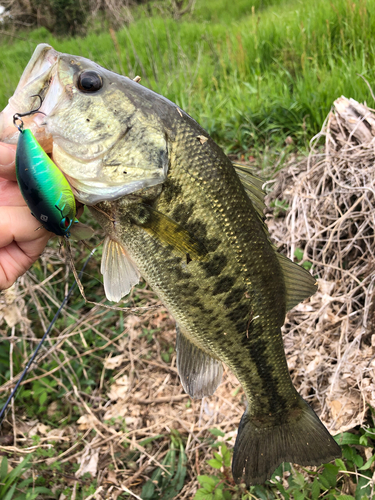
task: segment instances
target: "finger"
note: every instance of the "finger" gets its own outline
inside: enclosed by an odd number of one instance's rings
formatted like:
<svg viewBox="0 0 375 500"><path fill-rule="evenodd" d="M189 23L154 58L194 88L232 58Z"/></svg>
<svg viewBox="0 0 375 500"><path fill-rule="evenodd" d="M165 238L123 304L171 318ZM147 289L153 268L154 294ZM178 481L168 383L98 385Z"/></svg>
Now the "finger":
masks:
<svg viewBox="0 0 375 500"><path fill-rule="evenodd" d="M18 277L25 273L36 259L34 259L28 255L13 241L10 245L0 248L0 291L9 288L15 281Z"/></svg>
<svg viewBox="0 0 375 500"><path fill-rule="evenodd" d="M13 207L4 206L0 208L0 248L8 245L15 241L18 243L29 242L40 240L44 240L48 241L52 234L43 228L39 229L40 223L31 214L27 206L21 207L17 206Z"/></svg>
<svg viewBox="0 0 375 500"><path fill-rule="evenodd" d="M21 194L17 183L12 181L5 180L0 178L0 206L23 206L26 204Z"/></svg>
<svg viewBox="0 0 375 500"><path fill-rule="evenodd" d="M16 180L15 167L15 157L16 147L17 146L3 143L0 143L0 177L10 180L14 181Z"/></svg>
<svg viewBox="0 0 375 500"><path fill-rule="evenodd" d="M39 256L43 251L51 234L43 228L36 231L39 223L30 213L27 207L0 207L0 290L5 289L12 285L17 278L26 272L31 265Z"/></svg>

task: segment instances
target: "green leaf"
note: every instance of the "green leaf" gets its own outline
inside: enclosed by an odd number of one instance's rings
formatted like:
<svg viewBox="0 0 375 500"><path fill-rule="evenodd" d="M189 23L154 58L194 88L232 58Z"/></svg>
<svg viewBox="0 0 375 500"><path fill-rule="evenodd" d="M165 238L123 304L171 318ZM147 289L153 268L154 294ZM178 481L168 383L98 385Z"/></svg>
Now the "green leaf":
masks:
<svg viewBox="0 0 375 500"><path fill-rule="evenodd" d="M346 466L343 460L339 459L336 459L335 462L336 466L338 466L340 471L344 470L347 470Z"/></svg>
<svg viewBox="0 0 375 500"><path fill-rule="evenodd" d="M360 468L363 466L363 462L364 462L362 457L358 454L356 454L353 459L354 462L357 467Z"/></svg>
<svg viewBox="0 0 375 500"><path fill-rule="evenodd" d="M9 485L10 484L17 478L22 474L23 470L25 471L29 469L31 466L29 463L32 457L32 455L27 455L21 463L15 468L10 472L9 477L10 481Z"/></svg>
<svg viewBox="0 0 375 500"><path fill-rule="evenodd" d="M145 446L150 443L162 437L164 437L164 435L160 434L157 435L152 437L149 437L145 439L140 441L139 443L141 446Z"/></svg>
<svg viewBox="0 0 375 500"><path fill-rule="evenodd" d="M180 442L179 446L180 450L177 468L176 474L170 482L169 486L163 491L160 500L174 500L180 491L183 487L187 469L186 466L187 459L182 442Z"/></svg>
<svg viewBox="0 0 375 500"><path fill-rule="evenodd" d="M222 465L222 462L217 460L218 459L211 459L207 461L207 462L210 466L216 469L221 469Z"/></svg>
<svg viewBox="0 0 375 500"><path fill-rule="evenodd" d="M275 470L273 474L271 479L274 480L276 480L275 477L282 477L284 469L283 468L283 464L280 464Z"/></svg>
<svg viewBox="0 0 375 500"><path fill-rule="evenodd" d="M294 482L299 486L302 488L304 487L305 483L305 478L302 473L296 472L294 478Z"/></svg>
<svg viewBox="0 0 375 500"><path fill-rule="evenodd" d="M223 463L225 467L230 467L231 463L231 454L229 450L227 450L224 454L222 451L223 457Z"/></svg>
<svg viewBox="0 0 375 500"><path fill-rule="evenodd" d="M16 484L14 484L8 492L4 499L2 500L11 500L13 499L13 495L16 487Z"/></svg>
<svg viewBox="0 0 375 500"><path fill-rule="evenodd" d="M0 469L0 479L2 483L3 481L7 475L8 467L8 460L6 456L3 456Z"/></svg>
<svg viewBox="0 0 375 500"><path fill-rule="evenodd" d="M262 500L268 500L269 498L268 492L267 491L264 486L263 486L258 485L254 486L251 492L258 498Z"/></svg>
<svg viewBox="0 0 375 500"><path fill-rule="evenodd" d="M302 491L294 491L294 500L305 500L306 496L305 498L305 493Z"/></svg>
<svg viewBox="0 0 375 500"><path fill-rule="evenodd" d="M297 247L294 252L294 255L298 261L301 261L303 258L304 253L302 249L298 247Z"/></svg>
<svg viewBox="0 0 375 500"><path fill-rule="evenodd" d="M356 449L351 447L348 445L344 445L343 447L342 445L343 458L347 459L346 460L354 463L355 458L357 455L358 454ZM348 464L349 466L350 468L350 464Z"/></svg>
<svg viewBox="0 0 375 500"><path fill-rule="evenodd" d="M155 489L155 484L150 480L149 480L143 485L141 493L141 498L144 500L151 500L153 496Z"/></svg>
<svg viewBox="0 0 375 500"><path fill-rule="evenodd" d="M43 391L45 392L42 392L39 398L39 405L42 406L43 406L46 401L48 396L47 391Z"/></svg>
<svg viewBox="0 0 375 500"><path fill-rule="evenodd" d="M359 445L360 443L360 436L358 435L347 432L344 432L334 436L335 441L340 445L348 445L346 444Z"/></svg>
<svg viewBox="0 0 375 500"><path fill-rule="evenodd" d="M337 481L336 480L337 475L339 470L339 467L332 464L325 464L323 473L319 475L319 479L322 485L323 484L327 490L328 489L335 487Z"/></svg>
<svg viewBox="0 0 375 500"><path fill-rule="evenodd" d="M304 261L302 264L302 267L307 270L310 270L313 266L313 264L312 263L308 261Z"/></svg>
<svg viewBox="0 0 375 500"><path fill-rule="evenodd" d="M217 437L224 437L225 435L225 433L220 430L216 428L211 428L213 429L209 429L209 432L213 435Z"/></svg>
<svg viewBox="0 0 375 500"><path fill-rule="evenodd" d="M355 493L355 500L363 500L365 496L366 495L370 495L371 493L371 483L372 473L369 471L363 471L361 476L358 477L358 481L357 486Z"/></svg>
<svg viewBox="0 0 375 500"><path fill-rule="evenodd" d="M338 500L354 500L356 499L352 496L350 495L346 495L342 494L344 495L340 495L335 498Z"/></svg>
<svg viewBox="0 0 375 500"><path fill-rule="evenodd" d="M214 457L215 457L217 461L222 462L222 457L219 453L215 452L214 453Z"/></svg>
<svg viewBox="0 0 375 500"><path fill-rule="evenodd" d="M22 489L26 487L28 485L33 482L33 478L31 478L33 477L29 478L23 481L17 485L18 489Z"/></svg>
<svg viewBox="0 0 375 500"><path fill-rule="evenodd" d="M223 500L224 498L222 489L218 488L217 488L214 493L214 497L213 495L214 500Z"/></svg>
<svg viewBox="0 0 375 500"><path fill-rule="evenodd" d="M28 490L24 496L22 493L22 495L11 500L35 500L39 495L38 493L33 491L34 490Z"/></svg>
<svg viewBox="0 0 375 500"><path fill-rule="evenodd" d="M365 435L361 435L359 441L360 445L364 446L368 446L368 440L366 436Z"/></svg>
<svg viewBox="0 0 375 500"><path fill-rule="evenodd" d="M369 469L372 464L374 463L375 459L375 455L373 455L363 466L358 469L361 470L365 470Z"/></svg>
<svg viewBox="0 0 375 500"><path fill-rule="evenodd" d="M196 493L193 500L213 500L213 496L212 493L209 492L204 489L201 489L196 492Z"/></svg>
<svg viewBox="0 0 375 500"><path fill-rule="evenodd" d="M38 487L33 488L33 493L36 493L37 495L41 494L45 494L52 495L54 494L51 490L45 487L40 486Z"/></svg>
<svg viewBox="0 0 375 500"><path fill-rule="evenodd" d="M197 478L198 482L205 488L209 487L210 488L209 491L212 491L219 482L221 480L216 476L199 475Z"/></svg>
<svg viewBox="0 0 375 500"><path fill-rule="evenodd" d="M318 480L315 478L311 486L311 488L312 500L317 500L319 496L320 492L320 488Z"/></svg>
<svg viewBox="0 0 375 500"><path fill-rule="evenodd" d="M280 482L276 480L271 478L274 484L281 494L283 496L284 500L289 500L290 498L290 494L286 491L284 487Z"/></svg>

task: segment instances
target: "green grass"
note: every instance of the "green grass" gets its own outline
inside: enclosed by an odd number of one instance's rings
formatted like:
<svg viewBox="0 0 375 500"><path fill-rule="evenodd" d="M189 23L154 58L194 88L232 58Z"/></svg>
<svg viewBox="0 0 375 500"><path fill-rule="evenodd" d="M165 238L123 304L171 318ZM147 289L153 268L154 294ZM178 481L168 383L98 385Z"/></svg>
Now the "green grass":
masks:
<svg viewBox="0 0 375 500"><path fill-rule="evenodd" d="M57 50L85 56L117 72L124 72L130 76L141 75L143 84L164 95L186 110L229 152L245 152L254 147L261 149L267 144L280 147L289 134L298 146L305 147L312 136L318 132L334 100L341 95L371 102L369 90L358 74L364 75L370 83L374 80L375 28L375 2L363 0L304 1L300 0L256 1L202 0L197 2L194 12L178 21L160 15L156 9L153 18L138 8L135 22L115 34L120 48L118 53L108 30L94 26L87 37L72 39L56 39L43 29L24 35L28 41L13 40L10 45L3 43L0 90L0 106L4 105L16 86L18 79L36 44L40 42L50 42Z"/></svg>

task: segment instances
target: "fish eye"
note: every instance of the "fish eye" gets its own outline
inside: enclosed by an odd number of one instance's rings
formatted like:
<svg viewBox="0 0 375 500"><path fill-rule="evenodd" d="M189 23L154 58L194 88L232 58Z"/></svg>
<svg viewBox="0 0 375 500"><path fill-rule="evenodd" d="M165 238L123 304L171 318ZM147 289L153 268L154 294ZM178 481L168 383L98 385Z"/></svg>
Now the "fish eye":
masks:
<svg viewBox="0 0 375 500"><path fill-rule="evenodd" d="M103 85L103 81L101 76L97 72L93 71L83 71L78 78L77 85L78 89L84 92L95 92L101 89Z"/></svg>

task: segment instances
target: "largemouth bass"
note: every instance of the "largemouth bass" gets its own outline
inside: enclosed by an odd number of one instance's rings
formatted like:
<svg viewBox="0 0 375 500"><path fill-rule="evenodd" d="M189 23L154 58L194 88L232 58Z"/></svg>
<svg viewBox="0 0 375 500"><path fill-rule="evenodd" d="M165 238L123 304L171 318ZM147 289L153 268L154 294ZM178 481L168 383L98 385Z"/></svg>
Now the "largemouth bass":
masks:
<svg viewBox="0 0 375 500"><path fill-rule="evenodd" d="M84 58L59 53L47 45L39 45L25 70L14 95L1 115L1 140L16 143L18 132L12 124L13 113L32 110L37 102L36 93L42 97L44 115L34 115L25 122L68 179L76 198L87 205L106 233L101 264L107 298L117 301L128 292L141 276L149 283L177 322L177 366L183 387L190 396L200 398L213 394L221 380L223 362L233 371L242 385L249 404L241 420L235 445L232 469L235 481L251 485L265 482L281 462L288 461L304 465L319 465L342 455L339 447L311 408L299 395L291 382L284 352L281 331L286 311L316 291L316 282L308 272L275 251L262 218L263 198L260 182L245 169L235 168L223 151L193 119L175 104L126 77L115 74Z"/></svg>

